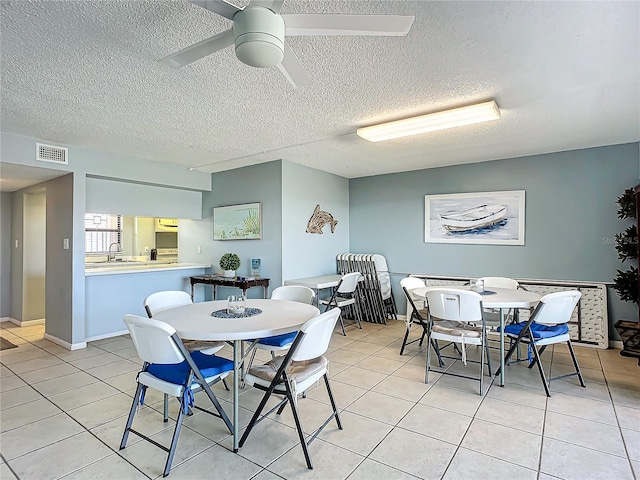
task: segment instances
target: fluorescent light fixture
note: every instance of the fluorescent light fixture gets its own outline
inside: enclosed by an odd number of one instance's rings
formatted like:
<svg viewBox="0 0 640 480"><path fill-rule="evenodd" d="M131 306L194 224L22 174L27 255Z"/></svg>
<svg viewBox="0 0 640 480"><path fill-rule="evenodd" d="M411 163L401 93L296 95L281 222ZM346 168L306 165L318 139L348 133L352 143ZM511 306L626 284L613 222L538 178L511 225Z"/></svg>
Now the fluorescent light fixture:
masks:
<svg viewBox="0 0 640 480"><path fill-rule="evenodd" d="M500 119L500 111L494 100L488 102L409 118L372 126L357 129L357 135L372 142L376 142L434 131Z"/></svg>

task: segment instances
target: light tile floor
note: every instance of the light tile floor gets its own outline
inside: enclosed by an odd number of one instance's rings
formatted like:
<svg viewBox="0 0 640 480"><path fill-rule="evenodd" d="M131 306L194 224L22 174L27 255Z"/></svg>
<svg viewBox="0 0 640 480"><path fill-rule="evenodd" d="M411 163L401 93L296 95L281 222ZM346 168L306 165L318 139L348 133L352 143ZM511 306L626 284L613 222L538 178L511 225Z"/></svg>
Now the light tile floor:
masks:
<svg viewBox="0 0 640 480"><path fill-rule="evenodd" d="M485 395L478 395L478 382L431 373L429 385L424 383L425 352L414 343L401 358L398 353L405 324L393 320L386 326L365 323L363 330L349 329L347 337L335 334L328 354L333 387L345 429L340 432L332 422L310 447L315 469L307 471L289 410L258 425L238 455L230 452L231 438L218 419L198 412L184 422L170 478L289 479L484 479L640 479L640 369L634 359L620 357L619 351L576 348L588 388L580 388L575 377L552 383L552 398L545 397L537 371L520 364L508 366L506 387L487 381ZM118 451L140 364L130 338L123 336L93 342L85 349L71 352L44 339L42 326L20 328L6 322L0 325L0 335L20 346L0 353L0 477L4 479L82 479L93 478L139 479L160 477L165 458L164 452L131 434L126 450ZM136 426L160 442L168 443L173 428L162 422L162 396L149 390L147 402L136 419ZM322 422L330 410L323 385L299 401L303 425L309 433ZM565 347L544 354L544 366L555 374L567 373L571 362ZM248 387L241 392L241 428L245 427L263 394ZM219 383L214 389L227 412L231 413L230 395ZM477 366L451 365L453 371L477 374ZM177 402L172 401L171 414L175 417ZM494 366L499 358L492 352ZM208 403L198 394L197 401Z"/></svg>

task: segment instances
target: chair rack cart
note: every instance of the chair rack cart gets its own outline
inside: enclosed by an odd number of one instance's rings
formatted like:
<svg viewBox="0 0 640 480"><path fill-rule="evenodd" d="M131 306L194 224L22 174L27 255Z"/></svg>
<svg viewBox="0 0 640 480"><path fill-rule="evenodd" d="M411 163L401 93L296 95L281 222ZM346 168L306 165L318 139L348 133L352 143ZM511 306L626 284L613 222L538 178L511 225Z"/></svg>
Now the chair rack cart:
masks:
<svg viewBox="0 0 640 480"><path fill-rule="evenodd" d="M363 278L359 283L356 291L359 307L364 320L374 323L386 324L387 317L397 318L397 309L391 289L391 282L386 260L381 254L360 254L344 253L336 255L337 272L341 274L360 272Z"/></svg>

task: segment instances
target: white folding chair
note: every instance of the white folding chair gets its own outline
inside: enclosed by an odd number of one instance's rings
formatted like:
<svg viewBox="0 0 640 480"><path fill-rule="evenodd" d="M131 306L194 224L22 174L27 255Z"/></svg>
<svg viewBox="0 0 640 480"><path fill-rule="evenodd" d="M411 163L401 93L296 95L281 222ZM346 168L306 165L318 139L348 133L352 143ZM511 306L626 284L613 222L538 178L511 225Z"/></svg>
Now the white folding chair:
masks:
<svg viewBox="0 0 640 480"><path fill-rule="evenodd" d="M487 361L488 375L491 376L491 370L481 294L474 292L443 287L436 287L426 293L429 311L430 323L429 342L441 340L461 344L461 359L466 365L467 361L478 364L474 360L466 360L466 345L476 345L481 346L480 374L478 379L480 383L480 395L483 395L483 388L485 356ZM427 355L425 381L428 384L428 376L430 369L430 355L431 349L427 349ZM439 373L474 379L475 378L448 371L443 371ZM441 354L441 357L458 359L458 357L448 357ZM434 322L434 318L440 320Z"/></svg>
<svg viewBox="0 0 640 480"><path fill-rule="evenodd" d="M509 325L505 327L505 332L508 337L515 340L505 358L505 365L521 341L528 344L529 354L529 368L537 365L544 388L547 396L550 397L549 384L553 380L577 375L581 386L586 387L570 338L568 323L581 297L581 291L562 291L543 296L528 321ZM540 356L548 346L559 343L566 343L573 361L575 372L547 379ZM535 356L531 360L531 351ZM541 347L539 351L537 347Z"/></svg>
<svg viewBox="0 0 640 480"><path fill-rule="evenodd" d="M342 311L347 307L353 308L353 318L360 329L362 329L360 309L356 291L361 274L358 272L352 272L342 276L339 283L328 300L324 299L319 300L319 303L325 305L325 312L332 308L338 308ZM339 319L343 335L346 336L346 332L342 315L340 315Z"/></svg>
<svg viewBox="0 0 640 480"><path fill-rule="evenodd" d="M308 469L313 469L308 446L334 417L338 427L342 431L342 426L327 374L328 360L323 356L327 351L332 334L340 314L340 308L334 308L306 322L300 329L292 346L286 355L277 357L264 365L251 367L244 379L248 384L266 392L263 397L238 445L243 446L254 427L275 410L280 415L288 403L291 408ZM298 397L323 377L333 412L318 429L310 435L310 439L306 440L298 413ZM266 413L261 415L270 397L273 393L285 396L280 402Z"/></svg>
<svg viewBox="0 0 640 480"><path fill-rule="evenodd" d="M372 255L372 256L380 287L381 295L385 314L397 320L397 308L392 290L391 279L386 259L383 255L377 254Z"/></svg>
<svg viewBox="0 0 640 480"><path fill-rule="evenodd" d="M187 292L175 290L163 291L156 292L146 297L143 303L147 314L149 318L161 312L169 309L191 304L193 303L191 297ZM199 351L204 354L208 355L212 355L216 353L224 347L224 342L211 341L183 340L183 343L189 352ZM168 395L164 395L164 421L168 423ZM227 383L223 381L225 388L229 390Z"/></svg>
<svg viewBox="0 0 640 480"><path fill-rule="evenodd" d="M177 290L175 291L162 291L156 292L148 296L144 301L144 306L148 316L150 318L163 311L181 306L187 305L193 303L191 297L187 292ZM207 341L200 341L184 340L183 342L186 348L190 351L200 351L205 354L214 354L225 346L225 342Z"/></svg>
<svg viewBox="0 0 640 480"><path fill-rule="evenodd" d="M403 355L406 346L417 341L422 345L424 339L428 332L428 310L423 299L419 299L413 295L413 291L418 288L423 288L427 286L422 279L417 277L405 277L400 280L400 284L407 299L406 318L405 317L406 331L400 351L400 355ZM415 339L409 342L407 341L414 322L422 327L423 333L419 339Z"/></svg>
<svg viewBox="0 0 640 480"><path fill-rule="evenodd" d="M484 289L489 290L492 288L499 288L515 290L519 288L519 284L516 280L506 277L482 277L478 279L483 281ZM496 327L500 325L500 314L499 310L493 309L485 309L485 324L489 327ZM517 319L517 309L514 313L509 312L504 318Z"/></svg>
<svg viewBox="0 0 640 480"><path fill-rule="evenodd" d="M145 362L137 377L137 386L120 446L120 450L125 449L129 433L133 433L155 445L168 453L163 473L164 478L169 475L184 416L193 407L222 419L232 434L233 430L231 422L210 387L233 371L233 361L213 355L205 355L200 352L189 353L176 333L175 329L166 323L156 320L133 315L125 315L124 320L139 356ZM165 394L177 397L181 403L170 447L161 444L132 428L133 421L139 405L143 405L146 388L153 388ZM195 405L194 394L203 389L214 406L215 411L208 410Z"/></svg>
<svg viewBox="0 0 640 480"><path fill-rule="evenodd" d="M272 358L275 358L275 351L287 351L291 346L298 332L293 332L285 334L263 338L256 343L251 357L246 367L247 371L253 363L257 349L268 350L271 352ZM271 300L286 300L309 304L312 304L315 294L311 288L304 286L291 285L278 287L272 291Z"/></svg>

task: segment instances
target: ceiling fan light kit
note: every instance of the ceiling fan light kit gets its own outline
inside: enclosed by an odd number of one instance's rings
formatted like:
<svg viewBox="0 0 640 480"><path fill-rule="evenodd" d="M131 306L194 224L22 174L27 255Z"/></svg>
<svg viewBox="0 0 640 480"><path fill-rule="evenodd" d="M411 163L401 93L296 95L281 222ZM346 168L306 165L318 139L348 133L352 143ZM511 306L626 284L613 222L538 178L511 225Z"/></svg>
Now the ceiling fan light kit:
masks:
<svg viewBox="0 0 640 480"><path fill-rule="evenodd" d="M233 30L235 38L235 50L237 58L244 63L251 66L261 68L272 67L281 63L284 57L284 48L285 26L283 18L269 9L249 6L235 14L234 19Z"/></svg>
<svg viewBox="0 0 640 480"><path fill-rule="evenodd" d="M495 101L487 102L418 116L357 129L357 135L371 142L376 142L435 131L467 125L500 119L500 111Z"/></svg>
<svg viewBox="0 0 640 480"><path fill-rule="evenodd" d="M329 35L406 36L414 20L414 16L386 15L314 14L279 14L285 0L251 0L245 8L239 8L225 0L191 0L193 4L233 21L233 27L163 58L158 61L172 68L180 68L229 46L234 44L237 58L244 63L254 67L263 68L277 66L294 88L306 86L312 83L297 57L285 40L286 35Z"/></svg>

